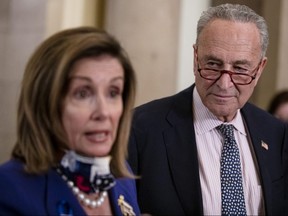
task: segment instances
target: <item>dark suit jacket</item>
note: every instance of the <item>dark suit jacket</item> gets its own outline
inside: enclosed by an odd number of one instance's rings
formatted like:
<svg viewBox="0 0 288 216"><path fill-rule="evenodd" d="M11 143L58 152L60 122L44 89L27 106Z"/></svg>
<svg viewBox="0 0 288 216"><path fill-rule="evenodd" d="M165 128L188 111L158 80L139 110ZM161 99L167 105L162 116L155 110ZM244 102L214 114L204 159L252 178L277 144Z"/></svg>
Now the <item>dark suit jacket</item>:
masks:
<svg viewBox="0 0 288 216"><path fill-rule="evenodd" d="M199 215L203 214L202 198L200 184L195 134L193 123L192 106L192 95L194 85L189 88L173 96L153 101L139 107L135 110L129 146L129 162L135 174L141 175L141 179L136 182L138 193L138 200L141 212L159 215ZM241 109L241 113L247 124L248 129L256 155L257 163L260 170L260 177L262 182L265 204L265 208L266 214L283 214L284 200L288 194L284 192L285 190L283 168L284 143L287 143L288 136L286 126L278 120L262 110L248 103ZM269 149L267 150L261 146L261 140L268 144Z"/></svg>
<svg viewBox="0 0 288 216"><path fill-rule="evenodd" d="M38 216L51 215L55 216L65 212L69 215L74 216L86 215L72 191L62 179L56 171L52 170L42 175L32 175L26 174L23 170L23 165L20 161L14 160L10 160L10 161L0 166L0 215L11 216L17 215ZM135 213L138 215L140 214L137 202L135 184L134 180L126 179L116 179L116 185L109 191L109 195L114 215L123 215L118 204L118 199L120 195L124 195L124 200L132 206Z"/></svg>

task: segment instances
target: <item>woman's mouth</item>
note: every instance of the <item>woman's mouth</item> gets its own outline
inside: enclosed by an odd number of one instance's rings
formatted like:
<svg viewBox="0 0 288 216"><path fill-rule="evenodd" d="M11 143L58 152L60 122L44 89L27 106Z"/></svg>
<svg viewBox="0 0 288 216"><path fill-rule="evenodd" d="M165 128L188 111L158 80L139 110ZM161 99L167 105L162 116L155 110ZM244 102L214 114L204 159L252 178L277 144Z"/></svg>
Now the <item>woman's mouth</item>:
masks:
<svg viewBox="0 0 288 216"><path fill-rule="evenodd" d="M105 142L107 140L108 136L108 132L87 132L89 133L85 133L86 138L90 141L93 142Z"/></svg>

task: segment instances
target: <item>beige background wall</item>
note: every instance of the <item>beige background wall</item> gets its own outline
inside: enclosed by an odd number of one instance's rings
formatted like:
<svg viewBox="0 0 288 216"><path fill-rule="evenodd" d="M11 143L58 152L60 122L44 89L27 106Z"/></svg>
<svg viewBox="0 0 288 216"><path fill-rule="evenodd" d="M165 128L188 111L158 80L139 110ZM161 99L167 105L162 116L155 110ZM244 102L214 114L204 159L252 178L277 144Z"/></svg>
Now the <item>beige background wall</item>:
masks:
<svg viewBox="0 0 288 216"><path fill-rule="evenodd" d="M279 9L280 14L279 23L279 46L278 53L279 59L278 57L277 65L279 65L277 72L276 86L276 90L279 90L284 88L288 88L288 53L287 55L288 47L288 18L288 12L287 14L288 8L288 1L286 1L282 0ZM271 5L271 7L275 7L273 6Z"/></svg>
<svg viewBox="0 0 288 216"><path fill-rule="evenodd" d="M156 98L174 93L176 89L176 76L175 72L177 67L177 57L179 22L179 1L170 1L168 4L166 0L146 1L134 1L126 0L116 1L112 0L107 2L106 13L106 27L108 31L117 36L127 50L137 72L138 82L137 90L138 94L137 100L137 104L149 101L154 98Z"/></svg>
<svg viewBox="0 0 288 216"><path fill-rule="evenodd" d="M15 141L16 113L16 104L18 96L20 83L26 62L34 49L44 38L61 29L82 25L94 25L106 29L113 34L120 40L130 56L137 73L138 81L137 105L161 97L173 94L186 87L194 80L189 62L190 58L192 62L191 50L195 35L197 20L201 12L210 4L209 0L194 1L188 0L175 1L159 0L123 0L119 1L111 0L0 0L0 7L0 102L0 163L9 158L10 151ZM270 34L270 45L268 51L268 65L253 96L251 101L265 109L268 102L275 92L288 87L287 61L288 43L286 39L288 35L288 16L286 12L288 8L288 0L243 0L225 1L215 0L210 3L217 4L223 2L246 3L265 17L268 23ZM191 41L187 41L192 37Z"/></svg>
<svg viewBox="0 0 288 216"><path fill-rule="evenodd" d="M20 83L25 65L32 51L39 42L42 41L45 29L45 7L44 0L27 0L23 1L13 0L1 0L0 3L0 78L0 156L0 162L8 158L11 148L15 141L16 113L16 103L18 96Z"/></svg>

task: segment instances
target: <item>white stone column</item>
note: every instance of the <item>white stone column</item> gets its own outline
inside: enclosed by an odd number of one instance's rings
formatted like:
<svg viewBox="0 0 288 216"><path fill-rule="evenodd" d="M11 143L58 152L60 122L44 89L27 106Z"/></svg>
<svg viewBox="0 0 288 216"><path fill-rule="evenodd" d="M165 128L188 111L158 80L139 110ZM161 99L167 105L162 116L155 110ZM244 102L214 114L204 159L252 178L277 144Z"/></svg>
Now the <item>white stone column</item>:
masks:
<svg viewBox="0 0 288 216"><path fill-rule="evenodd" d="M196 40L197 23L200 16L202 12L208 8L210 4L209 0L194 1L188 0L181 0L180 14L179 43L178 54L177 77L177 91L184 89L189 86L194 82L193 65L193 44L195 44Z"/></svg>

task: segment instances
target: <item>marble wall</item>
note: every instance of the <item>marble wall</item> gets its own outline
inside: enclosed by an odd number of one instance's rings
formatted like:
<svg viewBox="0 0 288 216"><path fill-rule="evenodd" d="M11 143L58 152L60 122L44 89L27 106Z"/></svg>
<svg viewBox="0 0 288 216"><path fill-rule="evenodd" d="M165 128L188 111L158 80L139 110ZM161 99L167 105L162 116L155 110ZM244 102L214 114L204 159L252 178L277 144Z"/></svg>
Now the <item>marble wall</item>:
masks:
<svg viewBox="0 0 288 216"><path fill-rule="evenodd" d="M177 63L179 20L179 13L180 1L170 1L168 5L167 0L145 1L137 1L123 0L117 2L112 0L107 2L106 21L105 26L108 31L115 35L122 43L124 47L128 51L136 71L138 80L137 91L137 104L141 104L156 98L169 95L175 92L176 88L176 76L175 72L177 67Z"/></svg>
<svg viewBox="0 0 288 216"><path fill-rule="evenodd" d="M0 68L0 99L1 103L0 108L0 163L9 157L10 151L15 141L16 114L18 94L19 94L20 84L25 65L30 55L38 44L42 41L45 25L45 0L27 0L23 1L15 0L0 0Z"/></svg>

